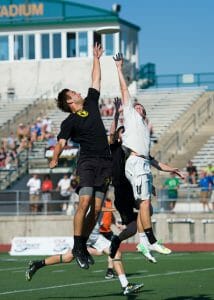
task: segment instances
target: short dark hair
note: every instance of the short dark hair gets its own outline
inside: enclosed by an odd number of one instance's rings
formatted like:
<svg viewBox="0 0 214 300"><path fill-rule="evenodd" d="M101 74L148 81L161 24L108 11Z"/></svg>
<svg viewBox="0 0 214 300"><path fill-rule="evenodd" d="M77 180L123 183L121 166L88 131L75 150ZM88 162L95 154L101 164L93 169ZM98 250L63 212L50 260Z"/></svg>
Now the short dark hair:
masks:
<svg viewBox="0 0 214 300"><path fill-rule="evenodd" d="M64 112L71 112L70 108L67 102L68 98L69 100L68 92L71 90L67 89L63 89L63 90L59 92L57 99L56 98L57 107Z"/></svg>

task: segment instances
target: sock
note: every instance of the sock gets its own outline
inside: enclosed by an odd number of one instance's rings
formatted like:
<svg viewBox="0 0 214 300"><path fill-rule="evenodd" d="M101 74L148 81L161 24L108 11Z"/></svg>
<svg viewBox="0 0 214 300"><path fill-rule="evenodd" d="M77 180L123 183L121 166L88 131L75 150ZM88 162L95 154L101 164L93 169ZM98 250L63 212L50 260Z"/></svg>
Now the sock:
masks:
<svg viewBox="0 0 214 300"><path fill-rule="evenodd" d="M82 242L83 242L82 246L84 250L84 251L88 253L87 247L87 243L86 245L88 238L88 237L83 236L82 238Z"/></svg>
<svg viewBox="0 0 214 300"><path fill-rule="evenodd" d="M124 288L128 285L128 281L125 274L122 274L118 276L120 282L122 287Z"/></svg>
<svg viewBox="0 0 214 300"><path fill-rule="evenodd" d="M74 244L73 248L81 250L84 244L84 238L81 236L74 236Z"/></svg>
<svg viewBox="0 0 214 300"><path fill-rule="evenodd" d="M36 261L35 264L36 268L39 269L45 266L45 260L40 260L42 261Z"/></svg>
<svg viewBox="0 0 214 300"><path fill-rule="evenodd" d="M145 233L146 232L140 232L138 233L139 235L139 239L140 243L144 245L146 247L148 247L149 242L147 237Z"/></svg>
<svg viewBox="0 0 214 300"><path fill-rule="evenodd" d="M118 237L119 237L120 241L126 240L127 239L135 234L137 230L137 226L136 221L132 221L134 222L129 223L126 228L127 229L125 229L120 233Z"/></svg>
<svg viewBox="0 0 214 300"><path fill-rule="evenodd" d="M157 241L154 235L153 230L152 228L147 228L146 230L145 228L145 233L148 239L150 244L154 244L156 241L157 243Z"/></svg>

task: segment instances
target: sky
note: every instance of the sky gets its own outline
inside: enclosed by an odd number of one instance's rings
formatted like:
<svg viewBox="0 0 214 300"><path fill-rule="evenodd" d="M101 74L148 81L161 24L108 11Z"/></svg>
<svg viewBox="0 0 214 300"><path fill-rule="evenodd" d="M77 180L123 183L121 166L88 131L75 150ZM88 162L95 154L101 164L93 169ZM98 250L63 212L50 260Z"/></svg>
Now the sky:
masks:
<svg viewBox="0 0 214 300"><path fill-rule="evenodd" d="M214 72L214 0L122 0L71 0L74 2L85 4L106 9L111 10L112 4L116 3L121 5L121 11L119 15L121 18L141 27L141 31L139 32L140 64L151 62L156 64L156 72L158 75L169 74L184 74L195 73Z"/></svg>

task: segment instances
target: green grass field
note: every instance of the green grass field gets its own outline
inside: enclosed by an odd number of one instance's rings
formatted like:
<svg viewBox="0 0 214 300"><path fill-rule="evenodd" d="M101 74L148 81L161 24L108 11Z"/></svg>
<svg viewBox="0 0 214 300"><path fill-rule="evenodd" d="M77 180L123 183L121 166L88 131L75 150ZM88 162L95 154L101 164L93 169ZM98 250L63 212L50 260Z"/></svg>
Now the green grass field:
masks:
<svg viewBox="0 0 214 300"><path fill-rule="evenodd" d="M140 253L130 253L123 254L123 259L127 275L130 282L139 283L144 282L144 288L138 294L129 296L122 296L118 279L106 280L104 278L106 267L106 257L96 257L96 263L88 270L81 270L74 261L70 264L64 264L46 267L38 271L30 282L25 281L25 269L31 257L12 257L7 254L0 254L0 299L28 299L32 300L37 299L97 299L108 300L132 299L155 300L209 300L214 299L214 253L176 253L166 256L156 255L158 262L157 264L147 263Z"/></svg>

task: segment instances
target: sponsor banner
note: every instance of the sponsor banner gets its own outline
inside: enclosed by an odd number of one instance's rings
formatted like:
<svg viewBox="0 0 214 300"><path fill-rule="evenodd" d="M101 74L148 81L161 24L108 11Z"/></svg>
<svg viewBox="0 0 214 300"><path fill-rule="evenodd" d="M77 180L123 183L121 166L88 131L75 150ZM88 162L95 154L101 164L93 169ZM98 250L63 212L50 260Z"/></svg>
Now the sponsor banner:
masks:
<svg viewBox="0 0 214 300"><path fill-rule="evenodd" d="M63 254L67 252L68 250L73 248L73 237L14 237L11 244L11 249L9 253L11 255L23 256L32 255L50 255Z"/></svg>

